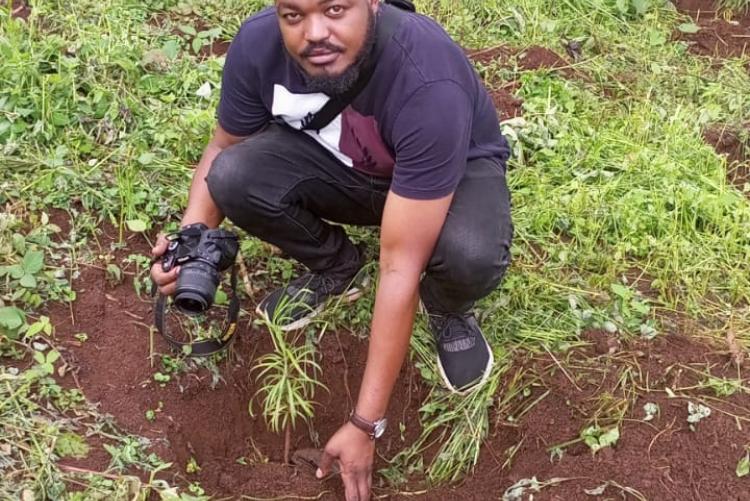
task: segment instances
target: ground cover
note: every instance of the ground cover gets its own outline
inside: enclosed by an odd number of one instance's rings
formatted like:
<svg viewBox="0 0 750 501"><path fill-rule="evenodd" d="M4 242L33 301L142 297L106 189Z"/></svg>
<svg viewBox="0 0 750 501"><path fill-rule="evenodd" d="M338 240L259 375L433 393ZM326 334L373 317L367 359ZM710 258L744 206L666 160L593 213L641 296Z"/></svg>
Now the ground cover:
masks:
<svg viewBox="0 0 750 501"><path fill-rule="evenodd" d="M748 499L750 393L748 380L750 217L747 180L750 85L744 41L748 25L739 3L731 13L712 3L587 0L556 2L543 0L446 2L420 2L420 9L440 19L470 55L492 93L514 153L509 172L516 228L515 263L502 288L477 306L499 361L488 386L465 400L442 391L422 317L388 414L394 424L380 447L375 493L380 497L440 499ZM74 2L45 0L0 6L0 204L0 301L0 424L0 497L17 499L254 498L340 498L338 480L314 481L302 457L285 466L285 429L270 430L262 409L266 395L257 364L273 347L268 325L258 324L249 312L262 291L290 277L295 267L262 243L248 239L242 245L244 310L238 340L228 354L198 363L170 351L149 326L152 313L145 257L157 229L175 224L194 165L213 123L224 49L245 16L265 3L241 1ZM309 349L320 369L307 372L323 385L312 393L313 416L300 416L288 434L290 451L318 447L345 418L363 369L371 293L351 307L334 307L311 329L285 342ZM376 233L356 230L355 237L375 250Z"/></svg>

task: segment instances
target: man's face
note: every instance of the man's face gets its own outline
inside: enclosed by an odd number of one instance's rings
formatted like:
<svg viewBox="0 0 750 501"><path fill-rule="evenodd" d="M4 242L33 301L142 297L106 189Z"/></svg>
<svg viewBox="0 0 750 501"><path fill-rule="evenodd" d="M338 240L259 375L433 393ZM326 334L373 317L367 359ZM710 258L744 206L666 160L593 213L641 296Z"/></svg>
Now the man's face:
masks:
<svg viewBox="0 0 750 501"><path fill-rule="evenodd" d="M351 71L368 54L363 54L372 42L374 17L378 4L378 0L277 0L276 4L280 27L285 46L290 55L300 66L312 81L326 82L333 86L331 90L341 90L336 88L336 79L343 78L347 80L347 70ZM351 83L347 81L343 87Z"/></svg>

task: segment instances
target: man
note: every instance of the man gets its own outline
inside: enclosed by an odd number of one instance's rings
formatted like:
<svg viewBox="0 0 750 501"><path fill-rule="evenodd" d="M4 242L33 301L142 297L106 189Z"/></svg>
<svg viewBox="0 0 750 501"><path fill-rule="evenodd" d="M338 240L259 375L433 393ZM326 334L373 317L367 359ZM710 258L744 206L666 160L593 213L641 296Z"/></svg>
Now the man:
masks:
<svg viewBox="0 0 750 501"><path fill-rule="evenodd" d="M438 366L448 388L463 393L486 381L493 363L491 351L471 311L474 302L496 288L508 265L512 231L505 165L508 153L492 102L464 53L433 20L370 0L277 0L274 6L245 21L227 54L216 130L196 169L182 225L201 223L214 228L226 217L251 234L277 246L311 271L270 294L259 304L259 311L290 329L302 327L330 298L354 295L363 258L339 224L381 226L379 273L366 369L352 418L328 441L318 475L326 475L335 459L340 463L347 499L369 499L375 437L382 434L387 404L408 348L414 316L420 298L428 314L437 345ZM348 107L320 131L305 128L328 100L349 90L368 67L373 68L370 81ZM165 273L156 265L151 272L162 293L173 294L178 269ZM167 246L162 238L153 252L159 256Z"/></svg>

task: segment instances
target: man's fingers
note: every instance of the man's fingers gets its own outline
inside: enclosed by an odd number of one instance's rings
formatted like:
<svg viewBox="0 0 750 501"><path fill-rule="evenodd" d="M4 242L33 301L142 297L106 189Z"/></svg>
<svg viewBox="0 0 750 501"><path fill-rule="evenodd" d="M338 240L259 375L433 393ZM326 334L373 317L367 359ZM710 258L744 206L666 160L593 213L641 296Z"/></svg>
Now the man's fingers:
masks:
<svg viewBox="0 0 750 501"><path fill-rule="evenodd" d="M316 474L317 479L321 479L328 475L331 470L332 465L335 458L330 454L324 450L321 457Z"/></svg>
<svg viewBox="0 0 750 501"><path fill-rule="evenodd" d="M351 473L342 473L342 479L344 484L346 501L361 501L357 479L355 474Z"/></svg>
<svg viewBox="0 0 750 501"><path fill-rule="evenodd" d="M162 271L161 267L161 263L155 263L152 268L152 280L159 286L163 286L171 283L177 280L179 272L179 267L174 268L167 272Z"/></svg>
<svg viewBox="0 0 750 501"><path fill-rule="evenodd" d="M166 252L169 242L163 234L161 234L157 237L157 241L151 251L153 256L156 257L160 256Z"/></svg>
<svg viewBox="0 0 750 501"><path fill-rule="evenodd" d="M371 476L368 472L364 471L358 473L358 481L359 501L369 501L370 497L370 487L368 479Z"/></svg>

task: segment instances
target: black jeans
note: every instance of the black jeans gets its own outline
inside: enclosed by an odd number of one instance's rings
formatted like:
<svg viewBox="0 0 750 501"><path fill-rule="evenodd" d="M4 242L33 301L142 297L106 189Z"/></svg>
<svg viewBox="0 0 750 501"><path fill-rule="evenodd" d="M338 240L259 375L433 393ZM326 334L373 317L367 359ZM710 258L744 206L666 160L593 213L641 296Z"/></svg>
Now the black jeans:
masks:
<svg viewBox="0 0 750 501"><path fill-rule="evenodd" d="M215 160L207 177L209 191L214 201L227 218L250 234L275 245L313 271L321 272L345 266L357 254L342 226L330 222L352 225L379 225L390 183L389 179L372 177L344 165L308 135L273 122L265 130L223 151ZM420 286L421 299L429 311L436 313L462 313L468 311L476 300L485 296L497 286L510 262L510 249L513 230L510 213L510 199L503 168L498 159L483 158L470 161L455 194L442 230Z"/></svg>

